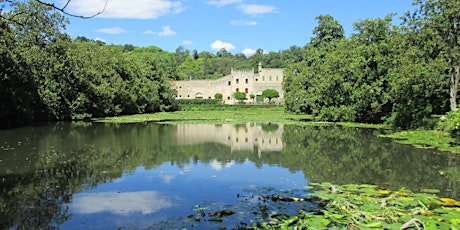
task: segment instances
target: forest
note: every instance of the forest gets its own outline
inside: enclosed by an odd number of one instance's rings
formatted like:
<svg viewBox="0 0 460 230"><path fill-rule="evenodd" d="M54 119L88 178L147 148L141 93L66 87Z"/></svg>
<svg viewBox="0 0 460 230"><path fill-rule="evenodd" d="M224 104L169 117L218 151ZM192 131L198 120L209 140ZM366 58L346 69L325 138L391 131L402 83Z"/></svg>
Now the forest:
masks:
<svg viewBox="0 0 460 230"><path fill-rule="evenodd" d="M393 23L394 13L382 18L360 20L354 23L354 33L346 38L342 25L330 15L320 15L316 17L318 25L314 29L312 38L306 38L304 47L286 44L287 49L268 53L261 49L249 58L243 54L233 54L223 49L214 54L206 51L188 50L181 46L171 53L153 45L148 47L137 47L130 44L120 45L107 44L83 37L72 38L64 32L70 16L51 6L35 0L0 2L0 110L1 128L10 127L40 121L77 120L99 117L178 110L178 104L175 100L175 92L170 86L170 80L197 79L215 79L229 74L231 68L255 68L260 61L268 68L285 68L284 92L286 112L313 114L315 120L373 123L386 123L394 127L405 129L430 126L431 117L457 110L457 96L460 73L460 2L453 0L415 0L416 10L405 14L400 25ZM2 11L7 3L10 10Z"/></svg>

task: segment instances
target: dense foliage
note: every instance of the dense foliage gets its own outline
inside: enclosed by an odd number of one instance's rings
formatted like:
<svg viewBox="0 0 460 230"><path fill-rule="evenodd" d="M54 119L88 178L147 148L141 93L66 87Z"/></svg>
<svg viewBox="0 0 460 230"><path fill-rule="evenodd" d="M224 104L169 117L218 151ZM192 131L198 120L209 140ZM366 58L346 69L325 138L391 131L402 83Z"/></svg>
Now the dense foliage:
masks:
<svg viewBox="0 0 460 230"><path fill-rule="evenodd" d="M279 92L274 89L267 89L262 92L262 97L270 99L269 100L270 103L271 101L271 99L278 98L279 96Z"/></svg>
<svg viewBox="0 0 460 230"><path fill-rule="evenodd" d="M404 129L430 126L430 116L457 109L457 94L460 75L459 35L460 29L460 4L453 0L434 1L414 1L418 8L412 13L408 12L403 18L404 24L395 27L392 14L384 18L359 20L354 25L355 31L349 38L345 37L343 27L330 15L317 15L318 25L313 31L314 36L304 47L292 46L288 49L269 53L260 48L248 58L243 54L233 54L223 49L216 53L192 51L180 46L173 52L168 52L154 46L146 47L136 47L132 45L111 45L81 37L72 39L63 32L68 21L60 11L37 0L2 2L12 10L0 12L0 111L1 127L23 124L34 121L64 120L177 110L174 91L170 86L170 80L201 79L211 79L229 75L232 69L251 68L257 71L259 61L267 68L285 68L284 91L286 110L291 112L311 114L318 120L375 123L386 122L395 127Z"/></svg>
<svg viewBox="0 0 460 230"><path fill-rule="evenodd" d="M175 72L170 69L174 66L174 55L163 51L156 47L137 49L128 52L121 46L106 45L102 42L83 39L72 40L65 34L61 32L66 23L66 19L50 7L33 1L13 3L14 8L7 12L2 12L0 36L0 55L2 60L0 71L0 97L2 126L8 126L26 123L30 121L80 119L113 115L175 110L176 106L174 99L175 93L170 86L170 79L174 78Z"/></svg>
<svg viewBox="0 0 460 230"><path fill-rule="evenodd" d="M456 96L458 89L459 66L458 49L460 6L457 1L446 0L442 1L416 1L420 8L413 14L408 13L404 18L405 22L402 26L393 26L392 15L382 18L362 20L354 23L355 32L348 38L343 37L340 24L329 15L317 17L318 25L314 31L315 36L307 46L303 61L289 65L285 72L284 86L286 107L288 111L312 114L319 120L376 123L385 121L397 128L415 128L428 125L430 116L434 114L443 114L449 110L449 97L452 111L456 109Z"/></svg>

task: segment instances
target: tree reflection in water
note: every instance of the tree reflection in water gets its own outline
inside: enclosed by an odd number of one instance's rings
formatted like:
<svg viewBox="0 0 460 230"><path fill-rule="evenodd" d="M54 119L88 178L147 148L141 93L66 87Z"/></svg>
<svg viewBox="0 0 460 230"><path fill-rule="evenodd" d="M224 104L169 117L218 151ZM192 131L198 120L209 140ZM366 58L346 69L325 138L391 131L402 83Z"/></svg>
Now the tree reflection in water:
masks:
<svg viewBox="0 0 460 230"><path fill-rule="evenodd" d="M236 125L227 124L215 125L206 124L196 125L164 125L152 123L126 124L58 123L0 131L0 229L44 229L63 226L65 222L71 222L75 211L91 213L98 209L110 209L119 216L130 212L126 204L111 201L127 201L137 207L132 212L150 214L174 205L175 200L171 200L146 185L137 191L126 191L121 194L111 191L94 193L90 191L106 184L115 183L129 175L137 173L136 169L142 167L147 171L161 168L167 163L183 172L193 169L194 165L203 165L215 171L222 171L250 162L258 169L264 169L264 165L286 169L293 173L303 173L306 181L323 182L327 181L339 184L366 183L381 185L391 189L403 187L416 191L422 188L436 188L441 190L441 196L458 198L456 183L459 181L458 156L433 150L422 150L375 137L374 130L327 126L323 127L252 123ZM162 183L166 185L178 179L162 171ZM233 183L244 177L244 173L230 176ZM84 209L97 201L101 202L96 209ZM265 178L259 180L276 180L279 178Z"/></svg>

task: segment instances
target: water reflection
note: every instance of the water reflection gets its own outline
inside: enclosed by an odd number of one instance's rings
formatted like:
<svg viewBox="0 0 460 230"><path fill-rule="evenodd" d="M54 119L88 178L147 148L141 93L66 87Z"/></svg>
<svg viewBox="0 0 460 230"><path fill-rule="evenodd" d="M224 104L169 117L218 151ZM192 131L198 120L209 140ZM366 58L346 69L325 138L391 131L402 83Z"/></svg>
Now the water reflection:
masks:
<svg viewBox="0 0 460 230"><path fill-rule="evenodd" d="M460 177L458 164L460 156L429 150L422 150L394 143L390 140L376 138L372 130L336 127L318 127L252 123L236 125L229 124L213 125L161 125L153 123L123 124L59 123L0 131L0 229L40 229L52 227L64 228L112 228L131 226L142 228L153 228L157 222L182 223L188 226L204 223L186 222L182 218L192 213L195 206L199 205L217 209L230 206L241 213L224 224L231 226L257 217L241 203L241 199L235 194L253 193L262 188L272 187L285 190L300 189L310 181L340 183L372 183L395 189L403 187L416 191L422 188L436 188L441 190L440 195L458 198L457 187Z"/></svg>
<svg viewBox="0 0 460 230"><path fill-rule="evenodd" d="M141 191L137 192L111 192L89 193L81 193L74 196L72 208L75 213L84 214L91 214L109 212L114 214L125 215L131 214L137 212L141 214L150 214L172 207L173 205L169 198L155 191Z"/></svg>
<svg viewBox="0 0 460 230"><path fill-rule="evenodd" d="M246 124L239 124L235 125L231 124L213 125L208 124L180 125L177 126L177 141L179 145L191 145L209 142L219 143L230 147L230 152L232 153L236 151L247 151L252 152L256 151L257 155L261 157L262 152L273 151L281 151L283 147L282 140L283 128L285 127L281 124L264 124L248 123Z"/></svg>

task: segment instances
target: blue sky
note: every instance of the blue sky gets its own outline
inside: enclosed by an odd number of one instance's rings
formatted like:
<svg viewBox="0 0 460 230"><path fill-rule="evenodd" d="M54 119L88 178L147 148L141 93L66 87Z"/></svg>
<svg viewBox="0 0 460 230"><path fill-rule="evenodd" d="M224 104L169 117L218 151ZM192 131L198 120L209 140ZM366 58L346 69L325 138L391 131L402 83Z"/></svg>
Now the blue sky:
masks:
<svg viewBox="0 0 460 230"><path fill-rule="evenodd" d="M91 19L70 18L70 23L65 31L74 38L78 36L84 36L90 39L101 40L109 44L130 44L143 47L152 45L157 46L165 50L173 52L180 46L190 50L207 51L214 53L223 48L232 53L242 53L249 55L260 47L267 52L288 49L291 45L303 46L311 40L313 30L317 25L316 16L324 14L330 14L344 27L347 37L353 32L353 22L363 19L383 17L393 12L397 13L394 19L394 24L399 24L399 17L405 12L413 9L412 0L263 0L107 0L105 11L100 15ZM72 0L67 9L70 13L87 16L92 15L104 8L106 0Z"/></svg>

